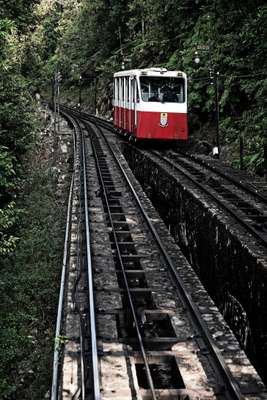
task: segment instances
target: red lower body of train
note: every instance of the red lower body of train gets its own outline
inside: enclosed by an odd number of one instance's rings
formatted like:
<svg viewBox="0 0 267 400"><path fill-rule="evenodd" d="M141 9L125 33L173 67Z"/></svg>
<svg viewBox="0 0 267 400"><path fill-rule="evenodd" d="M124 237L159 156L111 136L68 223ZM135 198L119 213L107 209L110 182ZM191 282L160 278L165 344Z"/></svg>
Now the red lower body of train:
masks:
<svg viewBox="0 0 267 400"><path fill-rule="evenodd" d="M188 128L187 113L182 113L150 111L146 111L132 110L120 107L114 107L114 126L122 132L126 133L137 140L142 139L178 140L182 140L184 141L188 139Z"/></svg>

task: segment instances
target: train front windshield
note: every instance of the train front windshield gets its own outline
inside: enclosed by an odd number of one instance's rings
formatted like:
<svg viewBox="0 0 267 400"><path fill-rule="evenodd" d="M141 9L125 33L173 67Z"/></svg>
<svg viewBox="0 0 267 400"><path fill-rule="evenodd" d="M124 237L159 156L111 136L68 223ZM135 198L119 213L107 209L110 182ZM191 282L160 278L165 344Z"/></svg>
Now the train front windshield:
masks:
<svg viewBox="0 0 267 400"><path fill-rule="evenodd" d="M143 101L148 102L162 102L181 103L185 102L185 82L183 78L173 77L166 77L144 76L140 76L141 93L141 97Z"/></svg>

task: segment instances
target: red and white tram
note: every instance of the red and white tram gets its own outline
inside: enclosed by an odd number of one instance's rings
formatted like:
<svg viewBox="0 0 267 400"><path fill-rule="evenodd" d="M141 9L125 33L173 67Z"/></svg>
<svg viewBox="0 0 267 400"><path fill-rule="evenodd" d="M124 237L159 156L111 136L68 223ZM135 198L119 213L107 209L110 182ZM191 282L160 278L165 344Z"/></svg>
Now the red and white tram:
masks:
<svg viewBox="0 0 267 400"><path fill-rule="evenodd" d="M137 139L185 140L188 139L187 108L187 79L185 73L178 71L170 71L160 68L148 68L150 69L131 70L118 72L114 74L114 94L113 98L114 114L114 126L121 132L126 133L131 137Z"/></svg>

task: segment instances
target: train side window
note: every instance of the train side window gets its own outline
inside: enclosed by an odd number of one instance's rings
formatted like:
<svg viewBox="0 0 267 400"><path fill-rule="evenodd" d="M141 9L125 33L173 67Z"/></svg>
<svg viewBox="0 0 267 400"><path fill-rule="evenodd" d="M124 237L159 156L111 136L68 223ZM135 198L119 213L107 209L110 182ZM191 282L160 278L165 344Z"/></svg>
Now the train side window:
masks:
<svg viewBox="0 0 267 400"><path fill-rule="evenodd" d="M135 80L136 94L136 102L138 103L140 100L139 91L139 89L136 78Z"/></svg>
<svg viewBox="0 0 267 400"><path fill-rule="evenodd" d="M134 84L135 80L134 78L131 78L130 82L131 86L131 102L135 102L135 94L134 90L135 88Z"/></svg>
<svg viewBox="0 0 267 400"><path fill-rule="evenodd" d="M130 102L139 102L139 97L137 81L135 77L130 77L128 81L128 88L129 92L128 96L129 96L128 98Z"/></svg>
<svg viewBox="0 0 267 400"><path fill-rule="evenodd" d="M128 75L127 80L127 100L129 103L130 99L130 80Z"/></svg>
<svg viewBox="0 0 267 400"><path fill-rule="evenodd" d="M129 97L128 82L128 77L126 77L125 80L125 101L127 102L129 101Z"/></svg>
<svg viewBox="0 0 267 400"><path fill-rule="evenodd" d="M133 100L132 95L133 92L132 87L132 77L129 77L129 103L131 104Z"/></svg>
<svg viewBox="0 0 267 400"><path fill-rule="evenodd" d="M115 78L114 81L114 102L117 102L117 78Z"/></svg>
<svg viewBox="0 0 267 400"><path fill-rule="evenodd" d="M119 80L120 79L116 78L116 101L120 100L119 99Z"/></svg>
<svg viewBox="0 0 267 400"><path fill-rule="evenodd" d="M120 101L123 101L123 78L120 78Z"/></svg>

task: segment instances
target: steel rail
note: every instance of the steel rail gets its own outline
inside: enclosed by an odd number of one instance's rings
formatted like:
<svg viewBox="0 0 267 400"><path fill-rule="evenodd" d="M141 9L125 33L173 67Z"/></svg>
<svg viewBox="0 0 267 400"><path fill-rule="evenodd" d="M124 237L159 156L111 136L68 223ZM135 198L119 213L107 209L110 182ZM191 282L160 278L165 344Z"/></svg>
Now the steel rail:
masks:
<svg viewBox="0 0 267 400"><path fill-rule="evenodd" d="M199 182L195 179L188 173L179 168L176 164L171 161L164 156L154 151L150 152L155 155L159 158L164 159L168 163L174 168L175 168L190 180L202 190L210 196L215 199L217 203L224 208L228 212L246 229L253 235L258 239L259 239L265 248L267 245L267 238L259 232L252 226L243 219L236 214L236 211L234 211L220 200L216 195L212 194L208 188L204 185ZM112 125L107 121L105 121L95 116L91 116L85 113L80 113L74 110L74 112L79 118L79 115L84 119L93 123L98 124L108 130L112 131ZM249 193L257 197L261 200L265 202L267 201L260 193L256 193L245 185L231 177L221 172L221 176L228 180L233 183L241 187ZM70 111L71 109L67 107Z"/></svg>
<svg viewBox="0 0 267 400"><path fill-rule="evenodd" d="M211 165L208 161L201 159L200 159L194 155L186 152L177 151L173 154L177 154L192 160L198 164L214 172L221 177L229 181L240 188L241 189L247 192L251 195L258 198L260 200L265 204L267 205L267 198L257 191L257 189L253 190L248 186L241 180L239 180L228 173L222 171L218 168L215 166ZM253 185L249 183L248 183L248 185Z"/></svg>
<svg viewBox="0 0 267 400"><path fill-rule="evenodd" d="M98 172L102 187L104 196L108 211L109 218L113 233L117 253L123 276L128 298L130 305L134 321L138 339L142 355L144 362L146 373L153 400L158 400L156 395L155 390L146 355L143 342L141 333L139 327L138 319L135 311L130 289L128 284L127 277L123 263L118 243L118 240L113 222L109 205L108 200L107 194L105 186L101 172L101 169L98 160L97 152L94 145L92 140L92 145L97 167ZM80 115L77 116L78 112L74 112L73 114L76 118ZM68 112L72 113L72 110L68 108Z"/></svg>
<svg viewBox="0 0 267 400"><path fill-rule="evenodd" d="M91 344L92 371L93 379L93 390L94 400L101 400L100 389L99 374L98 355L97 346L96 327L95 308L94 295L93 280L93 276L91 254L90 247L91 249L91 239L89 225L88 200L86 168L85 141L83 132L79 124L81 135L82 156L83 174L84 200L85 221L86 241L86 256L87 264L88 286L89 315L90 324Z"/></svg>
<svg viewBox="0 0 267 400"><path fill-rule="evenodd" d="M179 155L179 154L192 160L201 165L214 172L218 175L232 183L245 191L251 195L257 198L265 204L267 204L267 197L263 196L257 189L253 189L248 186L253 186L253 184L248 182L247 184L243 181L236 178L232 176L228 173L222 171L209 163L205 160L197 158L196 156L187 152L183 152L178 150L174 153ZM115 133L113 123L98 117L81 112L81 115L84 119L89 120L94 123L97 123L101 125L105 128Z"/></svg>
<svg viewBox="0 0 267 400"><path fill-rule="evenodd" d="M80 356L81 378L81 388L78 388L73 398L78 398L82 400L85 400L86 394L86 381L85 354L84 331L84 324L83 317L79 309L76 299L76 294L78 283L81 278L81 264L80 251L81 253L80 245L80 241L78 236L77 247L76 245L77 251L77 266L79 266L79 273L76 279L72 293L73 304L75 305L75 308L79 316L80 326ZM60 112L71 124L74 129L75 134L73 134L73 138L75 153L76 155L77 147L77 142L78 130L80 134L80 128L78 124L75 119L71 118L69 114L65 113L60 109ZM78 226L77 231L80 232L81 216L81 193L79 193L79 211Z"/></svg>
<svg viewBox="0 0 267 400"><path fill-rule="evenodd" d="M79 192L79 196L78 200L79 206L77 234L77 241L76 250L77 258L78 276L76 276L76 280L73 287L72 292L72 299L75 309L79 316L80 332L80 357L81 379L81 388L77 388L77 399L86 400L86 384L85 351L85 347L84 338L85 334L84 329L85 329L83 316L79 307L79 303L77 299L77 292L79 283L81 279L82 274L81 249L81 242L80 238L81 226L82 208L81 199L81 189Z"/></svg>
<svg viewBox="0 0 267 400"><path fill-rule="evenodd" d="M59 301L56 328L56 338L59 338L61 329L63 314L66 273L68 258L68 253L70 233L70 223L73 193L74 179L74 174L73 172L69 194L66 226L64 247L63 264L61 278ZM59 400L59 361L61 350L58 345L58 343L55 343L53 366L53 374L50 400ZM83 329L80 312L80 332L81 354L81 372L82 376L81 389L78 389L74 396L74 397L78 396L85 400L85 373L84 350ZM82 137L81 129L79 122L72 117L68 112L61 110L61 114L70 122L74 129L73 138L74 155L77 151L77 134L79 130ZM99 380L98 371L98 366L97 369L97 374L93 372L94 392L94 400L100 400ZM90 319L91 337L95 335L92 334L93 325ZM86 171L83 164L84 177L86 173ZM83 151L83 160L85 160ZM95 344L91 347L95 348ZM77 286L77 281L75 285ZM96 343L95 339L94 343Z"/></svg>
<svg viewBox="0 0 267 400"><path fill-rule="evenodd" d="M232 375L211 335L200 313L191 296L187 291L181 278L176 270L170 257L161 241L157 232L142 204L120 161L116 155L111 145L100 128L96 125L97 128L103 137L121 172L130 189L148 226L166 262L169 267L178 289L179 289L178 293L181 300L186 306L187 309L189 309L192 322L197 332L201 332L202 337L212 355L216 367L220 377L223 378L223 381L227 390L227 399L236 400L245 400L236 381Z"/></svg>
<svg viewBox="0 0 267 400"><path fill-rule="evenodd" d="M199 164L215 173L221 177L235 185L246 192L255 197L265 204L267 204L267 197L263 195L254 187L253 188L253 183L248 182L246 183L243 181L238 179L226 172L221 171L220 169L215 166L211 165L208 161L201 159L194 155L187 152L177 150L174 154L179 154L194 161ZM95 116L87 116L87 118L94 122L96 122L103 126L104 128L109 130L115 133L113 124L110 122ZM87 115L83 112L83 119Z"/></svg>
<svg viewBox="0 0 267 400"><path fill-rule="evenodd" d="M191 320L196 330L201 332L203 339L212 355L215 366L221 377L228 391L227 394L227 399L243 400L244 398L237 383L232 375L211 335L201 315L190 294L187 292L183 282L175 268L170 257L167 252L161 241L155 228L143 207L134 188L115 153L107 139L97 124L97 118L93 120L85 114L86 118L78 114L80 113L75 112L76 116L89 121L95 125L105 140L124 177L130 188L142 214L148 225L152 234L153 235L166 262L169 267L176 284L179 290L178 294L184 304L190 311Z"/></svg>
<svg viewBox="0 0 267 400"><path fill-rule="evenodd" d="M68 260L69 239L70 235L70 227L71 213L73 193L74 179L74 174L72 174L71 184L70 186L68 199L67 216L64 244L63 259L60 286L60 291L59 296L57 318L56 322L54 356L53 359L53 366L52 383L50 400L57 400L58 394L59 368L59 362L61 350L59 342L63 315L64 296L66 276L66 272Z"/></svg>
<svg viewBox="0 0 267 400"><path fill-rule="evenodd" d="M123 277L126 290L131 310L134 321L135 327L136 332L141 352L144 363L149 386L152 394L153 400L158 400L156 395L153 381L150 370L149 365L146 354L142 337L139 327L138 320L128 282L119 246L117 234L115 229L111 212L109 205L108 197L105 185L103 178L98 155L95 144L93 138L92 140L93 153L95 158L98 174L100 180L107 209L110 223L113 234L116 250Z"/></svg>
<svg viewBox="0 0 267 400"><path fill-rule="evenodd" d="M51 400L57 400L58 396L59 366L60 353L61 353L60 343L57 342L60 340L60 336L62 321L63 314L64 294L65 289L66 273L68 258L68 250L70 231L70 227L71 211L72 203L73 187L74 179L72 175L71 185L69 192L68 204L67 213L67 220L66 224L64 245L63 262L61 275L60 290L58 305L57 319L56 324L54 353L53 364L52 384L51 391Z"/></svg>
<svg viewBox="0 0 267 400"><path fill-rule="evenodd" d="M86 400L86 380L85 353L84 330L85 329L83 316L81 312L78 308L77 299L76 300L78 282L80 281L82 272L81 268L83 264L82 265L81 258L81 250L82 252L81 246L82 246L80 238L81 226L82 211L81 196L81 190L79 193L79 210L78 227L77 231L78 233L77 244L76 249L77 247L77 265L80 265L79 272L79 277L77 277L77 284L74 296L75 301L75 305L79 315L80 327L80 347L81 351L80 352L81 374L82 379L81 380L81 400Z"/></svg>
<svg viewBox="0 0 267 400"><path fill-rule="evenodd" d="M216 173L223 178L229 181L258 199L267 204L267 198L260 193L259 193L257 189L251 189L251 183L246 184L242 181L230 175L229 173L223 172L205 160L199 159L194 155L187 152L183 152L178 150L173 154L179 154L190 159L212 171ZM98 117L82 112L77 112L75 109L74 111L76 114L82 116L83 119L88 120L94 123L97 123L107 129L115 133L113 123ZM71 108L64 106L70 110L73 111Z"/></svg>
<svg viewBox="0 0 267 400"><path fill-rule="evenodd" d="M171 167L184 175L188 179L204 192L214 199L216 202L230 214L244 227L252 234L257 237L266 248L267 244L267 237L258 232L257 230L243 219L233 210L221 200L220 201L219 196L212 193L209 188L208 188L203 184L199 182L189 173L172 161L158 153L154 151L149 152L154 155L160 159L165 161Z"/></svg>
<svg viewBox="0 0 267 400"><path fill-rule="evenodd" d="M241 189L253 196L257 198L265 204L267 204L267 197L264 196L255 188L252 189L253 185L252 183L244 183L244 181L238 179L232 176L228 173L224 172L212 165L207 161L198 159L197 157L192 154L188 153L189 152L176 151L176 154L180 154L185 157L186 157L207 168L214 172L221 177L227 180ZM84 118L90 120L94 123L98 123L105 128L115 133L113 124L110 122L103 119L99 117L87 115L86 113L81 113Z"/></svg>

